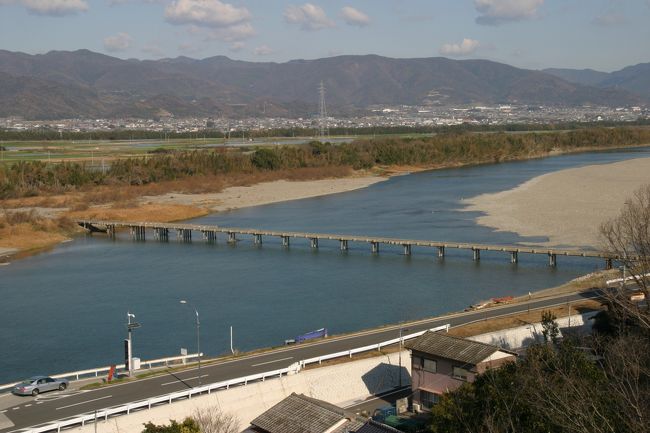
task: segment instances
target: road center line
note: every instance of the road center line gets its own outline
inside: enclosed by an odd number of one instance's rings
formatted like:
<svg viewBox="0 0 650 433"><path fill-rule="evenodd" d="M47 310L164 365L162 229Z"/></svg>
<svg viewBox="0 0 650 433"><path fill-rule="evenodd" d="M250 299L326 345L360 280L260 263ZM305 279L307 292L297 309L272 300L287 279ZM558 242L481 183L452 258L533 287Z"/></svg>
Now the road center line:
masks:
<svg viewBox="0 0 650 433"><path fill-rule="evenodd" d="M292 357L286 357L288 358L279 359L265 362L256 364L253 364L252 367L260 366L273 363L289 360L294 358Z"/></svg>
<svg viewBox="0 0 650 433"><path fill-rule="evenodd" d="M67 408L96 401L104 399L111 398L112 396L113 395L109 395L107 396L101 397L94 399L89 400L65 406L57 408L54 410L58 410Z"/></svg>
<svg viewBox="0 0 650 433"><path fill-rule="evenodd" d="M195 377L186 378L182 378L178 380L175 381L162 384L161 385L161 386L165 386L175 384L181 383L184 381L192 380L194 379L198 379L199 377L199 376L195 376ZM202 378L209 376L208 374L205 374L200 376Z"/></svg>

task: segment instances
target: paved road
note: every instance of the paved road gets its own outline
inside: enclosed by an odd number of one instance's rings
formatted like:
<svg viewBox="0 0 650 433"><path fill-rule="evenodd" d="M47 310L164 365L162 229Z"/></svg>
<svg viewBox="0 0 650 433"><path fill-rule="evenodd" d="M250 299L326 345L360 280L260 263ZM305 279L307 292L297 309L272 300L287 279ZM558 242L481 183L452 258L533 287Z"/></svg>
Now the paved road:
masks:
<svg viewBox="0 0 650 433"><path fill-rule="evenodd" d="M7 426L7 421L0 423L0 433L12 431L103 409L187 389L198 385L198 372L196 368L179 373L169 374L89 391L77 391L73 390L43 394L36 397L27 397L5 396L0 398L0 420L5 417L15 426ZM201 383L206 384L282 368L300 360L351 349L397 338L400 326L396 325L379 329L362 332L352 335L329 339L311 344L284 347L273 351L243 357L207 366L201 367ZM460 313L403 324L411 333L447 324L454 326L525 311L529 308L534 309L547 308L554 305L563 305L570 301L582 300L595 297L594 293L578 293L537 300L533 300L529 303L509 305L483 310ZM4 398L16 399L19 403L12 405L1 404Z"/></svg>

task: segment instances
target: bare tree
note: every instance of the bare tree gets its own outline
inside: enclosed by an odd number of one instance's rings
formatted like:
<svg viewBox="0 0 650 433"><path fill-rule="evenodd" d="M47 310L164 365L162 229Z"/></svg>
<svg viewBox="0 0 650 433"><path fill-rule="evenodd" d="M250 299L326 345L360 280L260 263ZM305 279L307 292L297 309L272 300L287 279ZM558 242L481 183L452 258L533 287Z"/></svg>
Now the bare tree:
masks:
<svg viewBox="0 0 650 433"><path fill-rule="evenodd" d="M637 290L643 294L645 302L641 303L630 299L630 292L626 288L624 283L607 291L606 295L610 310L622 324L631 318L639 326L650 332L649 276L650 272L650 185L646 185L635 192L633 196L627 200L619 215L601 226L600 231L603 242L603 250L613 257L617 257L623 266L625 276L631 278L635 284Z"/></svg>
<svg viewBox="0 0 650 433"><path fill-rule="evenodd" d="M240 430L240 420L234 415L229 413L225 413L215 406L213 406L206 408L196 409L193 414L192 418L196 421L199 426L201 433L238 433Z"/></svg>

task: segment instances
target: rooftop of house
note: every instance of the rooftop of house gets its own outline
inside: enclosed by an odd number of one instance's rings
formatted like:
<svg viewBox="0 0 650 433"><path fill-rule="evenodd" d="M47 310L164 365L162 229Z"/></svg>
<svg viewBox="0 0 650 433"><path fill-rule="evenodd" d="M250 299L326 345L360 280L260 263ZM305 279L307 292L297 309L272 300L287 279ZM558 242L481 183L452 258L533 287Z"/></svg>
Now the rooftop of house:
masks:
<svg viewBox="0 0 650 433"><path fill-rule="evenodd" d="M364 424L353 414L349 414L341 408L332 404L300 394L293 393L254 419L251 424L255 429L273 433L318 433L342 431L341 427L345 426L345 432Z"/></svg>
<svg viewBox="0 0 650 433"><path fill-rule="evenodd" d="M495 346L458 337L451 336L445 333L433 332L429 331L417 338L405 344L406 348L434 356L474 365L483 361L501 349Z"/></svg>

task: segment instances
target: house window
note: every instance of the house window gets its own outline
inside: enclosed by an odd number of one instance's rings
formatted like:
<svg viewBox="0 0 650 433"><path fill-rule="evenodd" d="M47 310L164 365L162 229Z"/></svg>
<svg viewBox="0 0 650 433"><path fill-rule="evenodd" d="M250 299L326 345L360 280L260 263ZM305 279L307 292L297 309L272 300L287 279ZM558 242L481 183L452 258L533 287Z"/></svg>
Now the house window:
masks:
<svg viewBox="0 0 650 433"><path fill-rule="evenodd" d="M421 405L425 408L430 409L436 404L438 403L439 399L439 395L427 391L421 390L420 391L420 401Z"/></svg>
<svg viewBox="0 0 650 433"><path fill-rule="evenodd" d="M459 367L453 367L453 376L454 378L467 381L471 373L467 370L463 368Z"/></svg>
<svg viewBox="0 0 650 433"><path fill-rule="evenodd" d="M437 372L437 364L435 360L425 359L423 359L423 369L428 372L435 373Z"/></svg>
<svg viewBox="0 0 650 433"><path fill-rule="evenodd" d="M418 368L418 369L422 368L422 358L421 358L417 356L413 356L412 359L412 364L413 368Z"/></svg>

